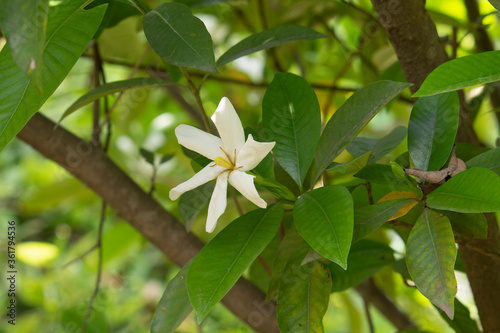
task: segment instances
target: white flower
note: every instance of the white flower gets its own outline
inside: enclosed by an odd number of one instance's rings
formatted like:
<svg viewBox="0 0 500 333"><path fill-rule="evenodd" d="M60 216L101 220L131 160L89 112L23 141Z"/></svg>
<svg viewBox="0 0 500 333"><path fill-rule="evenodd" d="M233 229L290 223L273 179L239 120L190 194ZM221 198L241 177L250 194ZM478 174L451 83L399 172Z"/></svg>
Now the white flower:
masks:
<svg viewBox="0 0 500 333"><path fill-rule="evenodd" d="M249 200L261 208L266 208L267 204L259 195L252 180L256 177L245 173L258 165L274 146L276 142L269 142L263 143L255 141L251 135L245 140L244 131L240 120L233 106L227 98L223 97L211 119L215 124L221 138L187 125L179 125L175 131L179 144L208 158L214 160L191 178L172 189L169 194L171 200L176 200L180 195L205 183L216 178L216 185L209 204L206 226L206 231L210 233L215 229L218 219L225 210L227 203L226 193L228 182Z"/></svg>

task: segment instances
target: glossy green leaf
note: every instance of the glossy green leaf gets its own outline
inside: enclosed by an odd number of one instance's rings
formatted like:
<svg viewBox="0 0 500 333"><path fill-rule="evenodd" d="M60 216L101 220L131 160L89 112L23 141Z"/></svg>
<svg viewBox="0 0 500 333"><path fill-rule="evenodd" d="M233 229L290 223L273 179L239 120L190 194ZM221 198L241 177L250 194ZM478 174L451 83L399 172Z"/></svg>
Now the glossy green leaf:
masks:
<svg viewBox="0 0 500 333"><path fill-rule="evenodd" d="M414 200L410 199L397 199L377 203L359 208L354 209L354 229L352 243L356 242L380 227L386 222L404 206Z"/></svg>
<svg viewBox="0 0 500 333"><path fill-rule="evenodd" d="M334 114L328 122L322 134L316 151L315 158L312 168L312 172L311 185L316 180L325 169L347 146L356 136L359 132L385 104L396 96L403 90L412 84L389 81L377 81L359 90L350 97Z"/></svg>
<svg viewBox="0 0 500 333"><path fill-rule="evenodd" d="M392 264L395 261L393 253L394 251L386 244L372 240L363 239L352 246L348 259L348 266L347 270L341 269L338 265L330 264L329 267L332 277L332 292L342 291L355 286L368 279L384 266Z"/></svg>
<svg viewBox="0 0 500 333"><path fill-rule="evenodd" d="M353 200L348 190L344 186L331 185L323 187L305 193L295 202L293 214L296 227L300 234L314 250L324 257L336 263L346 270L347 264L347 258L352 240L353 230Z"/></svg>
<svg viewBox="0 0 500 333"><path fill-rule="evenodd" d="M286 25L269 29L252 35L244 39L225 52L217 61L217 66L222 66L234 60L252 53L274 47L284 44L291 41L300 40L309 40L328 37L309 28L303 26L293 25Z"/></svg>
<svg viewBox="0 0 500 333"><path fill-rule="evenodd" d="M217 73L211 37L202 21L191 14L189 7L183 4L174 2L172 3L163 3L145 15L143 21L143 27L145 35L149 43L155 52L167 63L179 66L195 68L204 71L213 73Z"/></svg>
<svg viewBox="0 0 500 333"><path fill-rule="evenodd" d="M314 150L319 140L321 127L320 108L314 91L308 82L299 76L289 73L276 73L263 98L263 121L264 133L267 140L276 142L273 152L281 166L286 170L301 189L301 187L314 156Z"/></svg>
<svg viewBox="0 0 500 333"><path fill-rule="evenodd" d="M390 133L378 141L374 147L374 148L368 159L367 164L374 163L378 161L392 151L403 141L407 134L407 130L404 126L399 126L394 128Z"/></svg>
<svg viewBox="0 0 500 333"><path fill-rule="evenodd" d="M125 80L112 82L101 85L91 90L76 100L63 114L60 121L77 110L103 97L119 92L134 88L146 88L163 85L177 85L182 86L170 80L156 79L158 78L143 77L145 78L136 78Z"/></svg>
<svg viewBox="0 0 500 333"><path fill-rule="evenodd" d="M442 213L448 217L455 233L471 238L475 238L484 239L488 237L488 226L486 218L482 213L470 214L460 213L449 211L442 211Z"/></svg>
<svg viewBox="0 0 500 333"><path fill-rule="evenodd" d="M392 186L403 185L400 181L394 174L390 166L383 164L369 164L364 167L353 176L359 178L360 178L373 183Z"/></svg>
<svg viewBox="0 0 500 333"><path fill-rule="evenodd" d="M272 273L268 288L266 299L268 300L272 300L277 298L279 286L281 281L284 270L293 253L297 251L301 246L305 246L308 248L310 248L294 227L288 230L280 245L275 257L272 268ZM305 257L305 251L304 254Z"/></svg>
<svg viewBox="0 0 500 333"><path fill-rule="evenodd" d="M250 212L235 220L212 239L198 254L193 261L187 275L187 288L190 300L195 310L197 321L200 323L210 311L228 292L247 268L257 257L272 239L277 232L283 216L283 207L279 204L275 204L266 209L258 209Z"/></svg>
<svg viewBox="0 0 500 333"><path fill-rule="evenodd" d="M0 27L4 36L6 37L13 59L23 72L32 74L31 77L36 87L40 88L42 62L42 58L45 45L45 37L49 0L31 0L15 1L1 0L0 3L2 10L0 10Z"/></svg>
<svg viewBox="0 0 500 333"><path fill-rule="evenodd" d="M484 168L472 168L459 173L428 195L426 201L427 205L431 208L446 210L465 213L474 213L493 212L500 211L500 177L492 171Z"/></svg>
<svg viewBox="0 0 500 333"><path fill-rule="evenodd" d="M430 73L422 84L419 90L412 97L428 96L446 92L458 90L477 85L498 81L500 80L500 51L490 51L471 55L451 60L439 66Z"/></svg>
<svg viewBox="0 0 500 333"><path fill-rule="evenodd" d="M200 186L181 195L179 201L178 208L183 221L187 229L189 230L193 222L196 217L200 212L208 203L212 195L213 191L216 185L212 183L207 183Z"/></svg>
<svg viewBox="0 0 500 333"><path fill-rule="evenodd" d="M84 0L77 1L63 2L59 5L49 9L46 40L43 56L42 78L41 85L42 95L38 93L33 83L17 65L14 61L10 48L6 45L0 53L0 99L0 151L4 148L10 141L24 126L59 85L69 72L87 46L98 27L105 11L105 5L89 10L81 9Z"/></svg>
<svg viewBox="0 0 500 333"><path fill-rule="evenodd" d="M192 260L183 266L181 270L170 280L156 308L154 316L151 325L151 333L173 333L191 312L193 308L190 301L186 287L186 277L192 261Z"/></svg>
<svg viewBox="0 0 500 333"><path fill-rule="evenodd" d="M425 209L420 218L418 219L410 233L407 242L407 250L406 261L408 270L420 292L430 300L435 305L441 309L451 318L453 318L454 306L454 298L457 291L457 284L454 272L454 268L457 252L453 232L448 218L429 209Z"/></svg>
<svg viewBox="0 0 500 333"><path fill-rule="evenodd" d="M454 306L455 310L453 319L450 319L443 311L438 308L438 310L442 317L450 326L450 327L454 329L455 333L480 333L477 323L471 318L470 313L467 307L460 302L456 297L455 299Z"/></svg>
<svg viewBox="0 0 500 333"><path fill-rule="evenodd" d="M280 284L278 293L277 308L277 314L278 326L282 332L323 332L322 319L328 307L331 287L331 277L328 268L316 261L301 265L302 260L307 253L308 246L296 249L292 254L284 270Z"/></svg>
<svg viewBox="0 0 500 333"><path fill-rule="evenodd" d="M437 171L444 165L450 155L453 148L458 127L460 104L456 91L444 94L419 98L413 108L410 117L408 128L408 150L416 168L426 171Z"/></svg>
<svg viewBox="0 0 500 333"><path fill-rule="evenodd" d="M495 148L474 157L466 162L467 168L471 168L476 167L486 168L491 170L500 176L500 148Z"/></svg>

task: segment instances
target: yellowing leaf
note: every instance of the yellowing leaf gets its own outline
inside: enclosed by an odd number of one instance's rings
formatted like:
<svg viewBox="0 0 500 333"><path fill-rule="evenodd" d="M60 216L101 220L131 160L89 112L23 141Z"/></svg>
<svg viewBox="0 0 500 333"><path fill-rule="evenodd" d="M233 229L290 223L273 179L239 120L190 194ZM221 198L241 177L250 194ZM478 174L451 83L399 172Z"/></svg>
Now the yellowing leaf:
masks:
<svg viewBox="0 0 500 333"><path fill-rule="evenodd" d="M382 202L397 199L401 199L412 198L417 199L417 200L409 202L409 203L405 205L392 216L389 220L389 221L394 220L398 218L407 214L412 208L418 204L418 199L420 199L420 196L415 193L411 192L403 191L394 191L387 194L381 198L378 202Z"/></svg>

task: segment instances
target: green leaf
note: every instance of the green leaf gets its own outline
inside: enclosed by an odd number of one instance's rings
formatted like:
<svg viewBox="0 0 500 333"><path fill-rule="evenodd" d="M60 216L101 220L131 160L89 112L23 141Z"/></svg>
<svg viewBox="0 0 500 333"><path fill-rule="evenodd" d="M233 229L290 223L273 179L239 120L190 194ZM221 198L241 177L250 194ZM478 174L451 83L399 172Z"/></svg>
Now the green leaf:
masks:
<svg viewBox="0 0 500 333"><path fill-rule="evenodd" d="M244 39L225 52L217 61L217 66L222 66L234 60L252 53L284 44L291 41L300 40L309 40L328 37L309 28L303 26L293 25L286 25L269 29L252 35Z"/></svg>
<svg viewBox="0 0 500 333"><path fill-rule="evenodd" d="M500 148L495 148L474 157L466 162L467 168L471 168L476 167L486 168L491 170L500 176Z"/></svg>
<svg viewBox="0 0 500 333"><path fill-rule="evenodd" d="M95 35L94 39L98 38L104 29L113 27L126 18L137 15L141 15L141 11L136 7L132 1L126 0L94 0L84 9L90 9L103 4L108 4L106 12L98 30Z"/></svg>
<svg viewBox="0 0 500 333"><path fill-rule="evenodd" d="M347 270L341 269L338 265L330 264L329 267L332 277L332 287L331 292L338 292L355 286L368 279L384 266L392 264L395 261L393 253L394 251L386 244L372 240L363 239L352 246L348 259L348 266Z"/></svg>
<svg viewBox="0 0 500 333"><path fill-rule="evenodd" d="M1 0L0 3L2 10L0 10L0 27L6 39L12 54L12 58L24 73L31 74L35 86L39 89L41 82L41 69L43 65L42 58L45 45L45 36L49 4L49 0L29 0L17 1Z"/></svg>
<svg viewBox="0 0 500 333"><path fill-rule="evenodd" d="M426 171L437 171L445 164L452 151L458 127L460 105L457 93L453 92L434 96L419 98L413 108L410 117L408 128L408 150L416 168Z"/></svg>
<svg viewBox="0 0 500 333"><path fill-rule="evenodd" d="M290 228L292 229L288 230L280 245L275 257L272 268L272 273L268 288L266 299L269 300L275 299L277 298L279 286L281 281L284 270L293 253L297 251L301 246L305 246L309 249L308 245L300 235L295 228Z"/></svg>
<svg viewBox="0 0 500 333"><path fill-rule="evenodd" d="M382 202L362 207L354 210L354 227L352 243L356 242L365 236L371 233L380 227L392 217L404 206L414 200L410 199L397 199Z"/></svg>
<svg viewBox="0 0 500 333"><path fill-rule="evenodd" d="M397 163L393 161L390 162L390 163L392 171L398 180L406 185L408 189L415 193L422 195L422 192L415 179L404 172L404 168Z"/></svg>
<svg viewBox="0 0 500 333"><path fill-rule="evenodd" d="M214 190L216 184L210 183L206 183L194 189L189 191L182 194L179 200L178 208L183 221L187 229L189 230L194 220L201 210L206 206L210 199Z"/></svg>
<svg viewBox="0 0 500 333"><path fill-rule="evenodd" d="M84 1L77 1L65 2L55 7L51 7L48 17L47 34L43 57L42 78L41 83L43 94L38 94L34 84L16 64L13 59L10 48L6 45L0 53L0 99L0 151L4 148L10 141L24 126L59 85L69 72L87 46L95 32L104 14L105 6L98 7L91 10L84 10L80 7Z"/></svg>
<svg viewBox="0 0 500 333"><path fill-rule="evenodd" d="M374 148L368 159L367 164L375 163L392 151L403 141L406 136L407 132L406 128L402 126L397 126L399 127L394 128L390 133L383 138L378 141L374 147Z"/></svg>
<svg viewBox="0 0 500 333"><path fill-rule="evenodd" d="M364 167L353 176L355 177L363 179L372 183L386 185L390 186L392 188L398 186L402 186L403 184L394 174L390 166L383 164L369 164Z"/></svg>
<svg viewBox="0 0 500 333"><path fill-rule="evenodd" d="M386 103L392 99L411 84L389 81L377 81L359 90L350 97L334 114L328 122L321 136L315 155L315 160L312 167L312 173L311 184L315 183L316 180L329 164L344 150L360 131Z"/></svg>
<svg viewBox="0 0 500 333"><path fill-rule="evenodd" d="M91 103L103 97L119 92L134 88L144 88L162 85L173 85L184 86L169 80L165 80L161 79L144 77L145 78L136 78L112 82L101 85L89 91L73 103L63 114L60 121L61 121L69 115L82 107Z"/></svg>
<svg viewBox="0 0 500 333"><path fill-rule="evenodd" d="M476 322L470 317L470 313L467 307L460 302L457 298L455 298L454 307L455 309L454 318L450 319L443 311L438 308L439 312L445 321L449 324L451 328L453 328L456 333L480 333Z"/></svg>
<svg viewBox="0 0 500 333"><path fill-rule="evenodd" d="M298 231L311 247L314 250L324 257L336 263L346 270L347 264L347 258L351 243L353 232L353 201L349 192L345 187L336 185L322 187L305 193L295 202L293 213L295 224Z"/></svg>
<svg viewBox="0 0 500 333"><path fill-rule="evenodd" d="M140 148L140 155L150 164L154 166L155 164L155 158L154 153L151 152L143 148Z"/></svg>
<svg viewBox="0 0 500 333"><path fill-rule="evenodd" d="M426 201L427 205L431 208L446 210L465 213L474 213L493 212L500 211L500 177L490 170L482 168L472 168L457 174L448 181L429 194Z"/></svg>
<svg viewBox="0 0 500 333"><path fill-rule="evenodd" d="M316 261L301 265L302 260L307 253L309 247L303 246L294 251L284 270L280 284L278 294L277 318L279 327L281 332L323 332L322 319L328 307L331 287L331 278L329 270L322 264Z"/></svg>
<svg viewBox="0 0 500 333"><path fill-rule="evenodd" d="M284 213L281 204L275 204L266 209L258 209L250 212L235 220L212 239L198 254L193 261L187 275L187 288L191 302L195 310L198 323L202 321L210 311L228 292L247 268L257 257L272 239L278 230Z"/></svg>
<svg viewBox="0 0 500 333"><path fill-rule="evenodd" d="M279 163L290 175L301 189L307 172L314 156L314 148L319 141L321 126L320 107L314 91L307 81L296 75L288 73L276 73L263 98L263 121L264 133L268 141L277 141L273 151Z"/></svg>
<svg viewBox="0 0 500 333"><path fill-rule="evenodd" d="M187 263L182 268L169 282L156 308L151 327L151 333L173 333L191 312L193 308L190 302L186 286L186 277L192 261L192 260Z"/></svg>
<svg viewBox="0 0 500 333"><path fill-rule="evenodd" d="M477 85L498 81L500 80L500 51L490 51L471 55L451 60L439 66L430 73L422 84L419 90L412 97L428 96L446 92L458 90Z"/></svg>
<svg viewBox="0 0 500 333"><path fill-rule="evenodd" d="M145 35L149 43L155 52L167 63L179 66L195 68L204 71L213 73L217 73L211 37L202 21L191 14L190 8L182 3L163 3L145 15L143 21L143 27Z"/></svg>
<svg viewBox="0 0 500 333"><path fill-rule="evenodd" d="M374 149L378 141L377 139L368 138L364 137L356 137L346 148L346 149L349 153L355 157L358 157L363 155L373 149Z"/></svg>
<svg viewBox="0 0 500 333"><path fill-rule="evenodd" d="M429 209L425 209L420 218L418 219L410 233L407 242L407 250L406 261L408 270L420 292L430 300L435 305L441 309L451 318L453 318L454 306L454 297L457 291L457 284L454 272L454 268L457 252L453 232L450 224L448 218Z"/></svg>
<svg viewBox="0 0 500 333"><path fill-rule="evenodd" d="M442 211L442 213L448 217L455 233L471 238L485 239L488 235L488 226L486 218L483 214L479 213L473 214L468 214L460 213L449 211Z"/></svg>
<svg viewBox="0 0 500 333"><path fill-rule="evenodd" d="M267 190L274 194L278 198L287 201L291 202L295 202L296 198L294 194L286 187L279 182L271 179L265 179L259 176L254 179L254 183L257 184Z"/></svg>

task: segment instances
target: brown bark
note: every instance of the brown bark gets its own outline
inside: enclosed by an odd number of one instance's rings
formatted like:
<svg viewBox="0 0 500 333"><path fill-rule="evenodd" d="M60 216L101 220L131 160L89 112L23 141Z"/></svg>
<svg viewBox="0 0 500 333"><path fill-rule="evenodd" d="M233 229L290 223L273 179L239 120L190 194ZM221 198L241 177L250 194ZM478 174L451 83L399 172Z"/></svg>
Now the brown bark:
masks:
<svg viewBox="0 0 500 333"><path fill-rule="evenodd" d="M61 127L54 130L55 124L40 114L36 114L17 136L47 157L66 169L87 186L98 194L116 213L127 221L150 241L158 247L167 257L180 266L182 266L199 252L204 245L194 234L186 232L185 227L171 215L157 202L148 195L105 155L100 148L80 139ZM242 320L258 332L279 332L277 325L274 305L266 301L264 293L244 278L240 279L223 299L222 303Z"/></svg>
<svg viewBox="0 0 500 333"><path fill-rule="evenodd" d="M372 0L372 4L377 12L400 61L408 82L415 83L411 91L416 91L429 73L436 67L447 60L443 46L439 42L439 37L435 26L425 9L425 0ZM461 247L460 252L474 296L483 328L485 332L500 332L500 265L499 261L473 250ZM493 214L487 214L489 229L489 240L474 240L475 246L494 253L500 253L500 238L497 223ZM477 144L477 140L465 107L461 107L461 122L457 136L457 140Z"/></svg>
<svg viewBox="0 0 500 333"><path fill-rule="evenodd" d="M416 328L416 325L402 312L397 307L386 295L383 291L378 288L372 279L369 279L355 287L356 291L361 294L364 299L375 306L398 330L402 330L407 329Z"/></svg>

